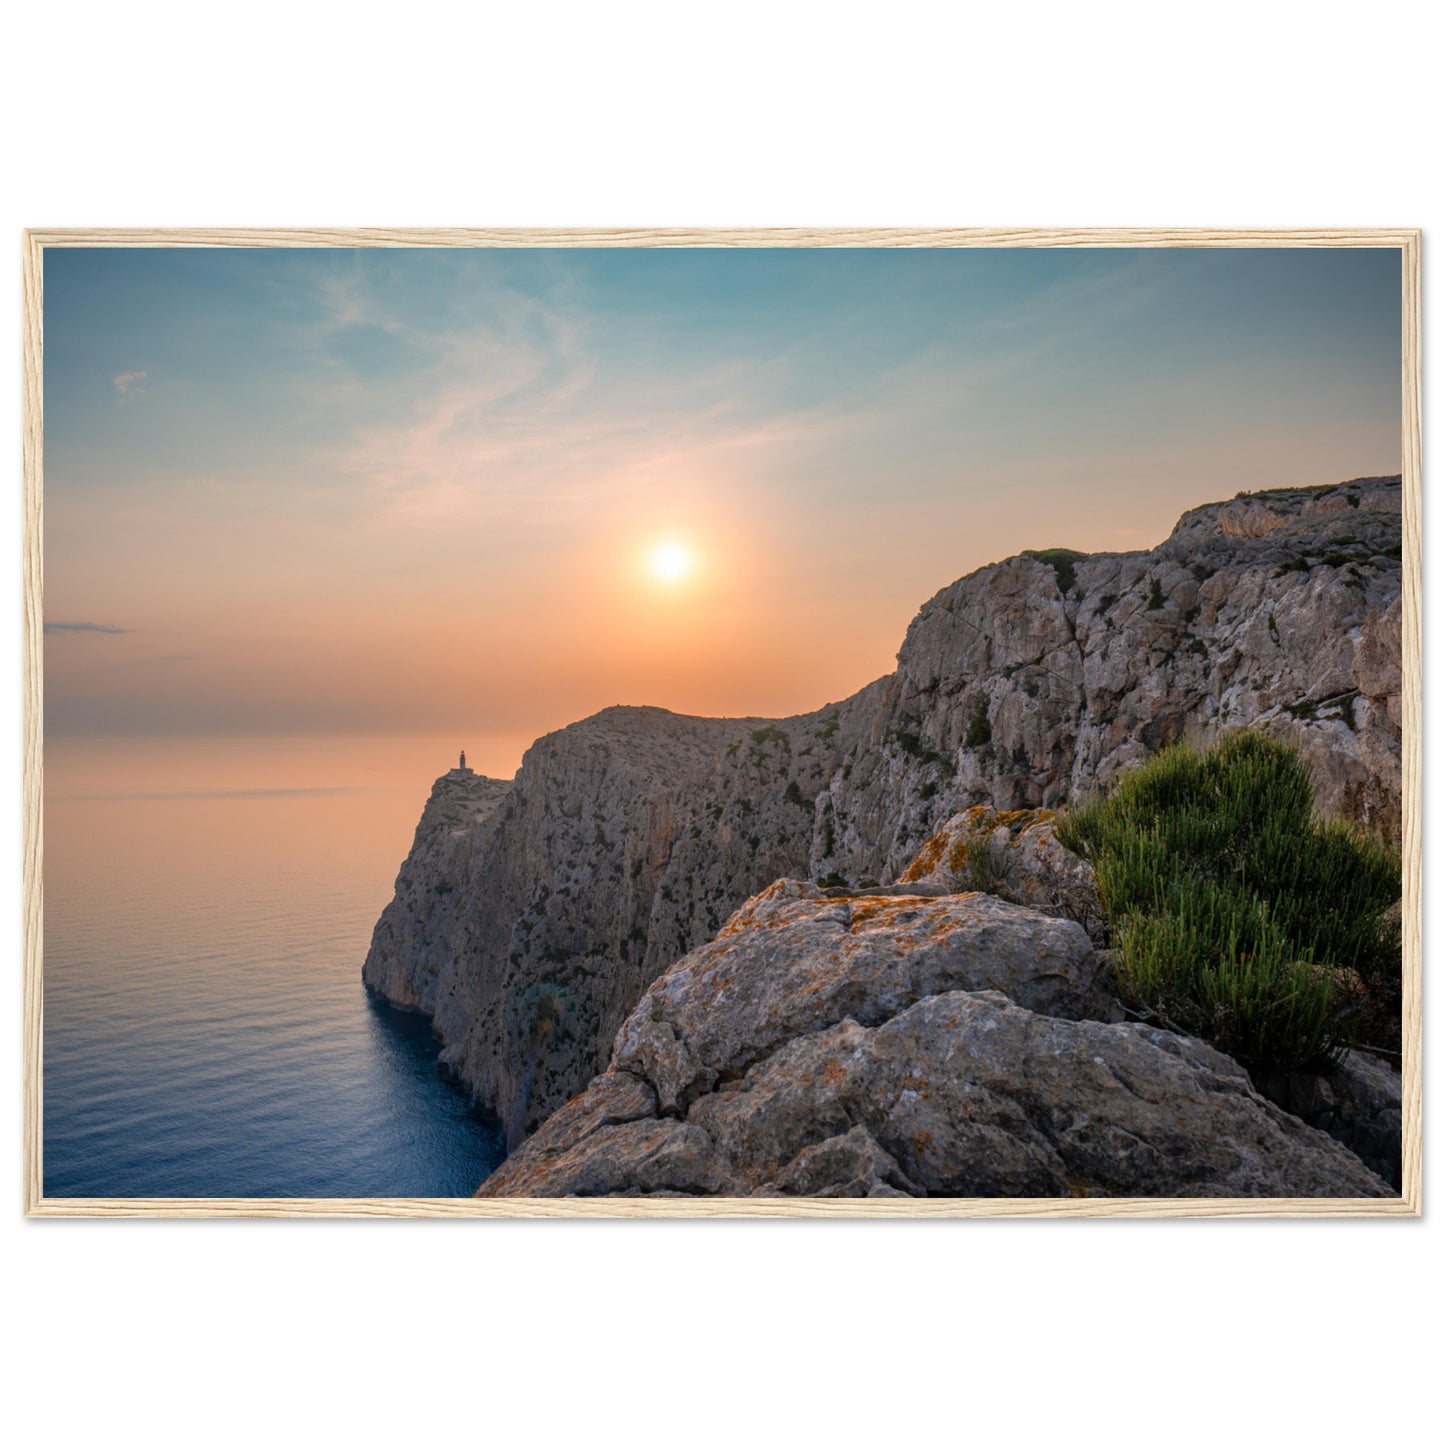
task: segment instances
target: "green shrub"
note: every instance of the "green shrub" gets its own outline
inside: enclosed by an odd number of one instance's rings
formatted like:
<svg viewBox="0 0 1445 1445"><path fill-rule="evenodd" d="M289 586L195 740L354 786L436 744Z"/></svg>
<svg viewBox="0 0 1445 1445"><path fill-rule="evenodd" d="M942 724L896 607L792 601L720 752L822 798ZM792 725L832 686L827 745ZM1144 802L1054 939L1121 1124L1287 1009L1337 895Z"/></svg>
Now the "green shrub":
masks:
<svg viewBox="0 0 1445 1445"><path fill-rule="evenodd" d="M971 718L965 739L965 746L972 749L985 746L991 741L992 733L988 713L988 704L986 699L980 699Z"/></svg>
<svg viewBox="0 0 1445 1445"><path fill-rule="evenodd" d="M1311 564L1306 556L1295 556L1278 566L1273 577L1278 578L1293 572L1307 572L1311 571Z"/></svg>
<svg viewBox="0 0 1445 1445"><path fill-rule="evenodd" d="M989 894L997 894L1006 877L1006 872L993 852L987 837L976 841L969 846L961 867L956 871L961 891Z"/></svg>
<svg viewBox="0 0 1445 1445"><path fill-rule="evenodd" d="M1086 557L1085 553L1070 548L1049 548L1051 549L1028 550L1021 554L1049 566L1055 571L1056 583L1061 593L1066 593L1072 589L1075 583L1075 565Z"/></svg>
<svg viewBox="0 0 1445 1445"><path fill-rule="evenodd" d="M845 888L849 886L847 879L836 871L831 871L818 879L818 886L824 888Z"/></svg>
<svg viewBox="0 0 1445 1445"><path fill-rule="evenodd" d="M1368 1032L1369 1042L1393 1046L1399 1035L1399 934L1387 915L1400 893L1400 862L1392 847L1343 823L1315 819L1308 773L1295 748L1257 733L1240 732L1204 752L1179 744L1119 778L1112 792L1073 810L1058 830L1062 842L1092 861L1116 946L1121 987L1142 1009L1169 1024L1206 1038L1253 1068L1314 1066Z"/></svg>
<svg viewBox="0 0 1445 1445"><path fill-rule="evenodd" d="M941 767L951 776L957 771L951 759L927 747L918 733L904 729L896 729L892 735L895 742L907 754L925 765L935 764ZM844 774L845 780L848 775L846 768Z"/></svg>

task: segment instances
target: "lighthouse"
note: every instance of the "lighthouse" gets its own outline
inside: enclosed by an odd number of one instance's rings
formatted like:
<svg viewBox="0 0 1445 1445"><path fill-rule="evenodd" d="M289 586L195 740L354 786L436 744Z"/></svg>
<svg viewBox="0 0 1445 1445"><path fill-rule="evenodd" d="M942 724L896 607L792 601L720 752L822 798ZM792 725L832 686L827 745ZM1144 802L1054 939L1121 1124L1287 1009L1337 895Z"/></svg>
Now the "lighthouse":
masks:
<svg viewBox="0 0 1445 1445"><path fill-rule="evenodd" d="M460 754L458 770L465 772L470 771L467 764L465 750L463 749Z"/></svg>

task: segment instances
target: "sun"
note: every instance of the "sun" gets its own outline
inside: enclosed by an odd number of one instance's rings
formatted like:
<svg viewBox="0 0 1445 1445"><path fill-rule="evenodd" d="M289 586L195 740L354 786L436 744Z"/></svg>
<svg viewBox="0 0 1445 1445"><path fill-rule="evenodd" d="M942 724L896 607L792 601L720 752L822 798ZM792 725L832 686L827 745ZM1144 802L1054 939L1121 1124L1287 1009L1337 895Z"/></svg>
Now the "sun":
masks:
<svg viewBox="0 0 1445 1445"><path fill-rule="evenodd" d="M668 584L676 584L684 580L694 569L694 559L690 550L678 541L667 541L655 546L649 557L649 569L658 581Z"/></svg>

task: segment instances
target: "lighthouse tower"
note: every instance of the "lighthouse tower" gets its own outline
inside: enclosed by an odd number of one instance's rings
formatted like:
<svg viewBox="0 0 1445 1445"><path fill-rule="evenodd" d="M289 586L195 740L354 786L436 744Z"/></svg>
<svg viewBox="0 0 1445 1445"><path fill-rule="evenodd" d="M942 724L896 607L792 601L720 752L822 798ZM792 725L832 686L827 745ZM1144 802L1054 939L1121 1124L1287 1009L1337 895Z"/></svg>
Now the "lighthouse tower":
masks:
<svg viewBox="0 0 1445 1445"><path fill-rule="evenodd" d="M460 754L458 770L464 772L471 772L467 764L465 750L463 749Z"/></svg>

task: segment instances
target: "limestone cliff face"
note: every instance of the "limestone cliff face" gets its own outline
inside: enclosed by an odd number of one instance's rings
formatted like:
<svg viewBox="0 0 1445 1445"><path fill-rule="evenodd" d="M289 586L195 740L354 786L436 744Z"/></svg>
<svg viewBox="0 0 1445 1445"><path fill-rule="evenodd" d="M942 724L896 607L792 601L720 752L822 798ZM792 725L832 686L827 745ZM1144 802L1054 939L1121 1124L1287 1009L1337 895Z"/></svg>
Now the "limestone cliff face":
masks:
<svg viewBox="0 0 1445 1445"><path fill-rule="evenodd" d="M513 784L454 769L437 780L419 822L411 851L398 876L395 894L378 921L363 972L363 981L399 1007L427 1013L434 1012L438 977L453 970L465 946L465 923L480 881L473 874L473 861L490 857L487 847L500 806L511 790Z"/></svg>
<svg viewBox="0 0 1445 1445"><path fill-rule="evenodd" d="M538 741L528 752L505 796L472 830L464 858L439 803L454 785L442 780L421 826L394 899L378 925L363 977L389 999L430 1012L445 1043L442 1059L502 1119L513 1142L604 1068L611 1038L648 984L695 943L715 932L742 899L780 876L806 869L814 835L814 797L824 790L875 703L872 689L847 703L783 722L686 718L649 708L613 708Z"/></svg>
<svg viewBox="0 0 1445 1445"><path fill-rule="evenodd" d="M1332 487L1258 494L1196 509L1154 551L1041 561L1025 556L982 569L945 589L924 606L908 632L872 738L849 758L829 789L837 871L893 877L942 819L971 804L987 803L1000 810L1058 806L1178 737L1205 740L1230 727L1259 726L1297 741L1313 769L1320 806L1392 832L1400 827L1400 479L1376 477Z"/></svg>
<svg viewBox="0 0 1445 1445"><path fill-rule="evenodd" d="M1255 724L1297 740L1314 769L1320 804L1388 831L1400 827L1400 479L1373 477L1331 487L1258 494L1188 512L1162 546L1143 553L1015 558L974 572L928 601L908 631L895 673L842 702L785 721L689 719L650 708L614 708L538 741L512 784L439 782L366 963L365 981L392 1000L430 1012L445 1043L443 1058L504 1121L513 1144L606 1068L612 1039L649 984L678 958L712 937L737 906L779 877L840 875L859 886L895 879L944 819L977 803L1003 810L1057 806L1179 736L1207 740L1226 728Z"/></svg>

